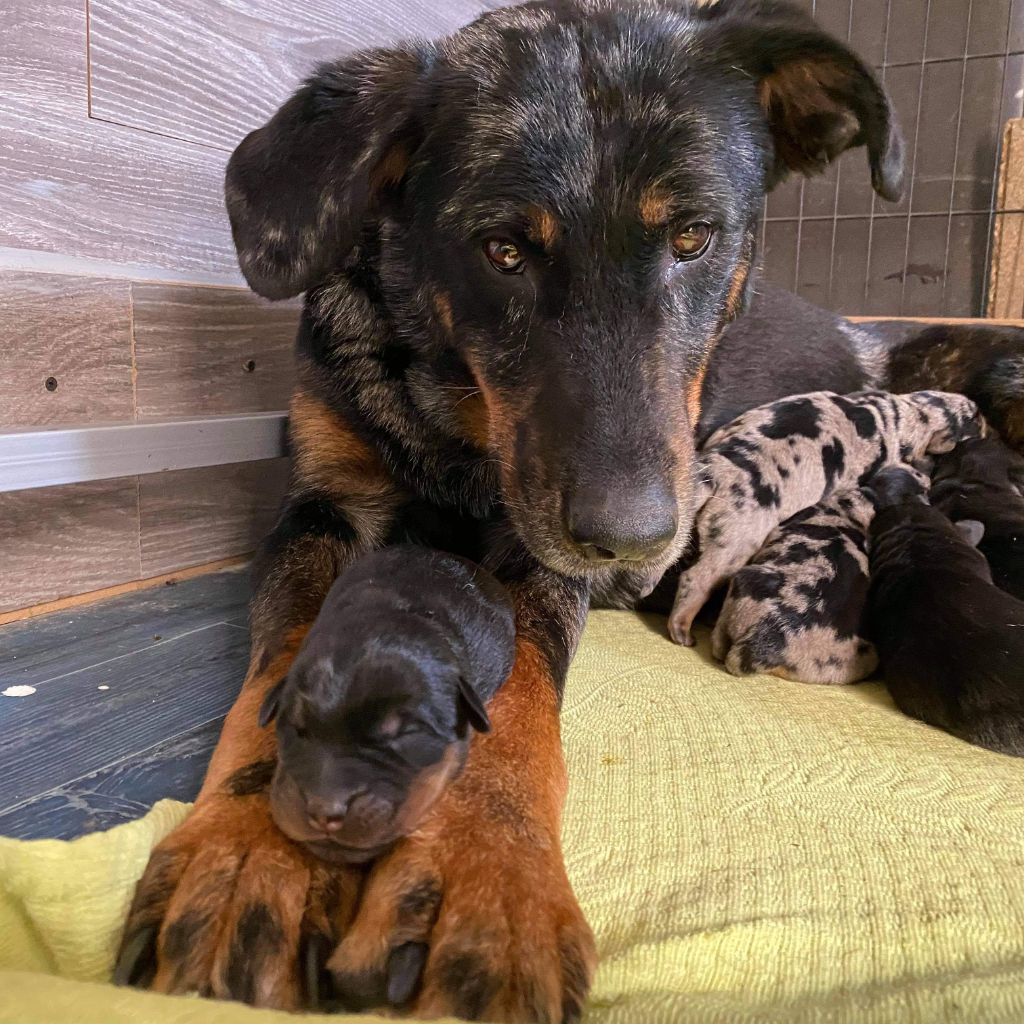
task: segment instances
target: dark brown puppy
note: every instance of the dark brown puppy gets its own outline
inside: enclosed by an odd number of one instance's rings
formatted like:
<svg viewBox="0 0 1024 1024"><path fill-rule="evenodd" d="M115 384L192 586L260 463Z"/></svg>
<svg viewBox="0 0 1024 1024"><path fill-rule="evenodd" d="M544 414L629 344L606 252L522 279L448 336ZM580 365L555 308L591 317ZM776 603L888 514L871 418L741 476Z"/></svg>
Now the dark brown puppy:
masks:
<svg viewBox="0 0 1024 1024"><path fill-rule="evenodd" d="M996 586L1024 601L1024 463L1024 459L996 437L968 441L936 460L929 502L954 521L971 520L979 522L984 530L977 549L987 558Z"/></svg>
<svg viewBox="0 0 1024 1024"><path fill-rule="evenodd" d="M870 530L871 582L866 625L879 653L883 676L898 706L906 713L979 746L1024 757L1024 603L995 587L985 558L964 538L972 529L958 530L945 515L925 503L923 485L903 469L887 469L876 475L871 486L877 501L877 512Z"/></svg>
<svg viewBox="0 0 1024 1024"><path fill-rule="evenodd" d="M485 733L491 729L485 705L510 674L514 653L515 633L512 606L506 591L491 575L465 559L410 545L400 545L363 556L336 581L287 676L267 694L259 716L262 727L277 719L278 762L270 793L273 818L284 833L326 860L353 863L369 861L416 827L463 765L472 729Z"/></svg>

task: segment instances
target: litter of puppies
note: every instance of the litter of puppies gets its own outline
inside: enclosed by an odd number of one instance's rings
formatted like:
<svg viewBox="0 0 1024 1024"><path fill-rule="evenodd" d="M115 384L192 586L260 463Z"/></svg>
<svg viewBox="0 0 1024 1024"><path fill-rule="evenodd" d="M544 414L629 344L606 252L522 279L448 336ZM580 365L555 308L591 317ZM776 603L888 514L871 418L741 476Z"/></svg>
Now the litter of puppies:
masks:
<svg viewBox="0 0 1024 1024"><path fill-rule="evenodd" d="M827 393L800 395L753 409L710 436L701 454L695 534L698 555L681 574L669 625L673 640L690 645L692 620L715 589L729 585L712 637L712 654L734 675L765 673L810 683L854 683L880 669L899 707L908 714L976 744L1019 756L1024 750L1024 459L988 433L977 408L964 396L934 392L897 395L870 392L844 396Z"/></svg>

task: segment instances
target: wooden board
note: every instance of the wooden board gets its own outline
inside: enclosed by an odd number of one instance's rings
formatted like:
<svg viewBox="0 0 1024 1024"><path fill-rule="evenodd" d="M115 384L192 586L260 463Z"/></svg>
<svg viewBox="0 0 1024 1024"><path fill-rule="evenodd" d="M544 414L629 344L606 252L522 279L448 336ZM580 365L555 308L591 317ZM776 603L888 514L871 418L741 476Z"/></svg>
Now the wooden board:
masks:
<svg viewBox="0 0 1024 1024"><path fill-rule="evenodd" d="M0 629L0 691L11 685L35 686L35 692L18 698L0 696L4 741L0 746L0 778L18 777L18 789L0 788L0 834L28 838L67 838L138 817L160 798L193 799L198 789L221 726L223 710L236 692L246 670L245 627L237 625L248 595L247 573L235 570L187 580L175 586L128 595ZM31 778L20 767L27 750L33 750ZM196 709L212 697L211 715ZM111 729L112 716L120 727Z"/></svg>
<svg viewBox="0 0 1024 1024"><path fill-rule="evenodd" d="M0 17L0 96L4 98L0 110L13 102L38 102L43 98L49 111L59 110L83 118L87 115L86 15L85 4L74 0L3 0Z"/></svg>
<svg viewBox="0 0 1024 1024"><path fill-rule="evenodd" d="M139 529L136 482L133 478L0 494L0 612L72 594L96 589L140 576Z"/></svg>
<svg viewBox="0 0 1024 1024"><path fill-rule="evenodd" d="M222 199L225 152L52 110L46 102L10 102L5 98L0 108L0 246L46 251L187 272L218 276L220 283L241 283Z"/></svg>
<svg viewBox="0 0 1024 1024"><path fill-rule="evenodd" d="M68 840L89 832L108 829L141 817L160 799L194 800L201 786L211 754L222 727L223 718L219 716L210 721L139 752L134 752L97 771L54 788L0 814L0 835L21 839L51 838ZM245 671L244 661L240 660L240 673Z"/></svg>
<svg viewBox="0 0 1024 1024"><path fill-rule="evenodd" d="M214 624L176 640L153 645L138 652L103 661L57 679L40 682L32 695L3 699L4 737L2 748L3 805L9 808L51 789L55 780L74 780L225 714L239 691L248 655L248 635L245 629L231 624Z"/></svg>
<svg viewBox="0 0 1024 1024"><path fill-rule="evenodd" d="M16 427L89 424L133 418L129 287L127 282L0 270L0 427Z"/></svg>
<svg viewBox="0 0 1024 1024"><path fill-rule="evenodd" d="M37 685L42 681L63 677L82 667L135 652L159 642L179 638L219 621L245 626L250 588L248 567L211 574L105 600L83 607L53 612L39 618L0 627L0 668L4 685Z"/></svg>
<svg viewBox="0 0 1024 1024"><path fill-rule="evenodd" d="M287 459L280 459L229 467L215 467L141 477L139 485L142 575L148 576L230 555L252 552L269 530L277 515L287 482Z"/></svg>
<svg viewBox="0 0 1024 1024"><path fill-rule="evenodd" d="M988 314L993 317L1018 318L1024 315L1024 213L1006 213L995 216L989 281ZM1024 119L1013 119L1008 122L1004 134L998 181L997 210L1024 210Z"/></svg>
<svg viewBox="0 0 1024 1024"><path fill-rule="evenodd" d="M282 0L199 0L171 5L157 0L88 0L91 116L222 149L232 150L246 133L264 122L319 61L337 58L354 49L388 43L402 37L440 35L464 24L485 8L502 5L471 0L310 0L302 5Z"/></svg>
<svg viewBox="0 0 1024 1024"><path fill-rule="evenodd" d="M237 412L273 411L287 408L293 381L293 348L299 316L298 303L270 303L242 289L135 284L132 288L135 345L137 413L140 418L226 414Z"/></svg>

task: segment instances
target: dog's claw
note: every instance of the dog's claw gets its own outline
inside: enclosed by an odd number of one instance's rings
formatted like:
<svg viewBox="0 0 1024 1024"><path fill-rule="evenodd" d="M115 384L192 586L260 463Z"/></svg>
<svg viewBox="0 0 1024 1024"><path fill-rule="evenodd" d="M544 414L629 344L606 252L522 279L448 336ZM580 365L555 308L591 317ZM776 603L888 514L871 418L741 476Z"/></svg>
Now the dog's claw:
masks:
<svg viewBox="0 0 1024 1024"><path fill-rule="evenodd" d="M330 973L326 969L326 963L332 951L332 943L329 937L320 933L313 933L305 939L301 955L301 964L307 1008L314 1010L330 1005L333 995L333 987Z"/></svg>
<svg viewBox="0 0 1024 1024"><path fill-rule="evenodd" d="M426 943L416 942L407 942L393 950L389 956L387 968L387 1002L394 1007L401 1007L411 1001L419 985L429 952L429 947Z"/></svg>
<svg viewBox="0 0 1024 1024"><path fill-rule="evenodd" d="M695 641L693 637L691 628L692 623L684 619L679 619L670 617L668 623L668 628L671 639L676 643L686 647L691 647L695 646Z"/></svg>
<svg viewBox="0 0 1024 1024"><path fill-rule="evenodd" d="M148 987L152 980L156 969L156 949L159 930L158 925L152 924L138 929L135 933L123 940L114 969L112 978L114 985L125 986Z"/></svg>

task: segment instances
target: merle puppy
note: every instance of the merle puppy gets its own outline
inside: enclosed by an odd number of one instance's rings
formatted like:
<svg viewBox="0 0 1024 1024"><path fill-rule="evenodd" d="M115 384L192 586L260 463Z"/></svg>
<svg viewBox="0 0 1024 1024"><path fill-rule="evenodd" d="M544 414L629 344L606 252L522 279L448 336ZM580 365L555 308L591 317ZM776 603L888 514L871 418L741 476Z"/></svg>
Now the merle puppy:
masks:
<svg viewBox="0 0 1024 1024"><path fill-rule="evenodd" d="M899 461L918 461L927 455L947 451L966 438L978 435L982 428L975 405L964 396L925 391L903 396L874 392L843 396L825 392L792 397L751 410L710 436L700 460L704 492L694 524L700 558L679 577L675 604L669 618L669 633L677 642L692 646L692 621L716 588L730 579L758 550L774 528L794 514L814 506L831 493L866 482L880 467Z"/></svg>
<svg viewBox="0 0 1024 1024"><path fill-rule="evenodd" d="M1024 459L995 437L967 441L936 461L930 503L954 521L971 520L980 523L983 530L978 548L987 559L996 585L1024 601Z"/></svg>
<svg viewBox="0 0 1024 1024"><path fill-rule="evenodd" d="M879 664L873 644L862 635L862 618L868 590L867 532L874 510L870 495L861 489L851 487L790 518L773 531L753 559L734 576L712 635L712 653L734 675L766 673L803 682L839 684L856 682L869 676Z"/></svg>
<svg viewBox="0 0 1024 1024"><path fill-rule="evenodd" d="M977 524L966 520L959 530L945 515L925 503L925 492L919 480L900 469L884 469L871 484L879 508L870 530L871 581L866 624L878 650L884 678L897 704L905 713L978 745L1024 757L1024 603L994 586L986 559L964 538L978 536Z"/></svg>
<svg viewBox="0 0 1024 1024"><path fill-rule="evenodd" d="M337 579L287 676L267 694L259 717L263 727L276 718L278 759L270 795L274 819L284 833L327 860L352 863L370 860L416 827L463 765L471 731L488 732L491 726L484 706L506 679L512 667L515 631L511 603L503 587L488 573L465 559L410 545L400 545L364 556Z"/></svg>

